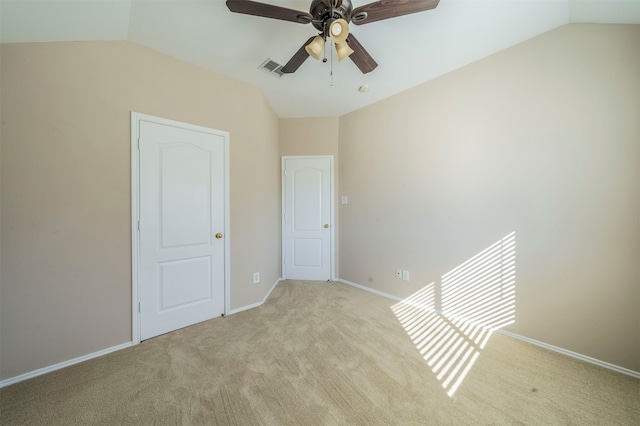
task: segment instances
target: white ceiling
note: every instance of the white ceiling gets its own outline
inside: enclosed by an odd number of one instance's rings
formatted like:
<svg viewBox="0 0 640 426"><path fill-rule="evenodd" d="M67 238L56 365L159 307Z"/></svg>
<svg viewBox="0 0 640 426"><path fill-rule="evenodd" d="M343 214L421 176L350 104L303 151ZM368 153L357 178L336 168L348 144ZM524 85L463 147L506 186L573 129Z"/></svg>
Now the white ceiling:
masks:
<svg viewBox="0 0 640 426"><path fill-rule="evenodd" d="M223 0L0 0L0 39L1 43L91 40L127 40L256 86L263 91L279 117L313 117L342 115L409 88L567 23L582 22L640 24L640 0L444 0L433 10L360 26L350 24L350 30L380 65L372 72L364 76L349 59L333 63L333 88L331 88L330 61L324 64L309 58L296 72L278 79L259 70L259 66L267 57L284 64L316 30L312 26L233 13L228 10ZM308 12L311 0L260 0L268 3ZM355 9L374 0L352 0ZM370 93L359 93L358 88L365 84L370 86Z"/></svg>

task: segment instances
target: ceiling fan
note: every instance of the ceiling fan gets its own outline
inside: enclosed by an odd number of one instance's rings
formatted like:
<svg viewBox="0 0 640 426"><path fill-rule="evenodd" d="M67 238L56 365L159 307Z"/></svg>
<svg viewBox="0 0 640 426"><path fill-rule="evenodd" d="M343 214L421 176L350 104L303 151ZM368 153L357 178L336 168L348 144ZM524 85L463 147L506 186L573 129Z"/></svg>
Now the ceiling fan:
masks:
<svg viewBox="0 0 640 426"><path fill-rule="evenodd" d="M351 0L312 0L308 13L269 4L248 0L226 0L226 6L233 12L305 24L311 23L321 34L310 37L281 70L282 73L294 73L309 56L320 60L327 36L334 42L339 60L349 57L361 71L365 74L374 70L379 65L349 31L349 22L360 25L433 9L438 6L439 0L380 0L353 9Z"/></svg>

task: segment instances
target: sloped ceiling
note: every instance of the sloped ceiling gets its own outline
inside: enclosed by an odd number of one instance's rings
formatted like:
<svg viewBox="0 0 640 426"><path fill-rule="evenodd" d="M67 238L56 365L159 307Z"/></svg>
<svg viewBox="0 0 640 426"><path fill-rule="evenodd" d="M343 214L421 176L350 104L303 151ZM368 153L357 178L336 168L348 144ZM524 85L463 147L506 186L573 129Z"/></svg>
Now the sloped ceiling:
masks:
<svg viewBox="0 0 640 426"><path fill-rule="evenodd" d="M437 9L360 26L350 25L350 30L378 62L379 68L364 76L350 60L321 62L309 58L296 73L277 78L257 69L268 57L283 65L315 31L313 26L232 13L221 0L0 0L0 39L1 43L94 40L127 40L259 87L280 117L313 117L342 115L414 86L562 25L578 22L640 24L640 0L441 0ZM260 0L263 2L308 12L311 0ZM370 87L369 93L359 93L358 88L364 84ZM372 0L352 0L355 8Z"/></svg>

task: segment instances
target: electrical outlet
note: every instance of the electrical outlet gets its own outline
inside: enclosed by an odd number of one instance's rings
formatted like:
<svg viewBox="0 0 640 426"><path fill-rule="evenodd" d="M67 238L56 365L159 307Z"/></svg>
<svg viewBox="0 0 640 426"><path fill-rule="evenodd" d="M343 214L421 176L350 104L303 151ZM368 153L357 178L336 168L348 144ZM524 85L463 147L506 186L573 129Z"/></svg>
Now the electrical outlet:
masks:
<svg viewBox="0 0 640 426"><path fill-rule="evenodd" d="M402 272L401 268L397 268L396 271L396 278L402 278Z"/></svg>
<svg viewBox="0 0 640 426"><path fill-rule="evenodd" d="M409 281L409 271L407 270L403 270L402 273L402 279L406 281Z"/></svg>
<svg viewBox="0 0 640 426"><path fill-rule="evenodd" d="M260 282L260 276L259 272L255 272L254 274L253 272L253 283L255 284Z"/></svg>

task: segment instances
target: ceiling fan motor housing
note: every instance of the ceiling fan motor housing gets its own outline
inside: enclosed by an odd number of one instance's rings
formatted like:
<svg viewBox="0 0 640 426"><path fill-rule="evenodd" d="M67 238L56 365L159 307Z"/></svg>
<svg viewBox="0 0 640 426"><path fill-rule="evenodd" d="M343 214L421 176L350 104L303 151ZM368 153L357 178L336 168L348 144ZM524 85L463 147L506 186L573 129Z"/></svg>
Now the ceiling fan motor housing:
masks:
<svg viewBox="0 0 640 426"><path fill-rule="evenodd" d="M312 15L313 19L312 23L315 28L324 33L326 29L325 23L326 24L336 19L345 19L348 24L351 20L352 5L351 0L313 0L311 4L309 13Z"/></svg>

